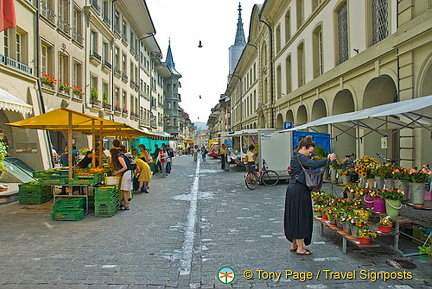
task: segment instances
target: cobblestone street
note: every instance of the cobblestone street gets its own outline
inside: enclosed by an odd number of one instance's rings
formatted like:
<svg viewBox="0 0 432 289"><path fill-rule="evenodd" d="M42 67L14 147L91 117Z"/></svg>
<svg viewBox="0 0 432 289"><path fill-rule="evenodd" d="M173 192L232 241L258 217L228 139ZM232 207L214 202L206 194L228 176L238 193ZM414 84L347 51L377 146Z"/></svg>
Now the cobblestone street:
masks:
<svg viewBox="0 0 432 289"><path fill-rule="evenodd" d="M191 156L181 156L174 159L172 173L165 179L156 174L150 184L150 193L135 195L131 203L131 210L118 213L111 218L96 218L92 212L79 222L51 222L51 202L38 206L21 205L14 203L0 206L0 256L2 263L0 278L0 288L11 289L41 288L45 289L88 288L248 288L426 288L431 288L431 260L420 261L418 257L403 258L394 253L386 246L362 250L349 246L347 254L341 252L341 239L326 229L321 237L316 221L312 244L308 247L315 253L311 256L298 256L288 250L290 245L283 233L283 214L286 184L269 187L261 186L252 192L245 187L242 172L232 167L230 172L220 170L220 161L211 159L196 164ZM417 265L416 269L404 270L412 275L412 279L389 280L385 282L381 279L373 281L374 273L381 271L403 273L404 269L396 269L385 264L388 259L406 259ZM229 285L223 284L217 279L218 269L229 265L236 273L235 281ZM326 275L323 269L335 272L355 272L356 278L338 280L337 275ZM279 281L269 277L265 272L283 272ZM305 272L312 272L312 280L301 280ZM244 270L252 270L253 275L246 279L243 275ZM291 278L285 278L285 270L293 270ZM367 275L359 275L362 269ZM414 251L416 247L412 246L408 250Z"/></svg>

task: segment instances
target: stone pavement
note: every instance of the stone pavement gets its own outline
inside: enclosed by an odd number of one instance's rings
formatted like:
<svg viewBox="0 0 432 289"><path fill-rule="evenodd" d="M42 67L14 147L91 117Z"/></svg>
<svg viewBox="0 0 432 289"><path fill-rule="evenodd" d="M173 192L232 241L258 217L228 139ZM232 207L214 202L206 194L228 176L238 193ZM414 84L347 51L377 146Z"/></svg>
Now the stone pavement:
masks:
<svg viewBox="0 0 432 289"><path fill-rule="evenodd" d="M111 218L95 218L92 212L79 222L51 222L50 203L38 206L26 206L15 203L0 206L0 258L2 265L0 272L0 288L14 289L39 288L116 288L309 288L431 288L431 263L427 258L423 262L417 257L403 258L393 253L385 246L376 249L360 250L349 245L347 255L341 252L341 240L328 230L320 237L316 222L312 245L308 246L315 253L310 256L299 256L289 251L289 243L283 235L283 212L286 184L269 187L260 186L257 190L251 191L244 186L243 172L235 171L226 172L219 169L219 161L210 159L197 165L190 156L175 157L172 172L165 180L156 175L151 183L150 194L136 195L132 201L130 211L120 212ZM405 275L412 274L412 279L373 281L374 274L379 271L404 273L404 270L386 266L386 259L408 259L417 265L416 269L406 270ZM232 267L236 273L235 281L229 285L223 284L217 279L218 270L225 266ZM354 271L357 277L352 280L338 280L335 274L326 278L324 269L340 272ZM285 272L290 269L294 275L277 281L261 271L260 277L257 270L268 272ZM252 270L253 279L246 279L242 276L245 270ZM307 272L311 272L313 279L301 281ZM414 251L415 247L406 242L403 248ZM369 273L366 277L360 276L360 272Z"/></svg>

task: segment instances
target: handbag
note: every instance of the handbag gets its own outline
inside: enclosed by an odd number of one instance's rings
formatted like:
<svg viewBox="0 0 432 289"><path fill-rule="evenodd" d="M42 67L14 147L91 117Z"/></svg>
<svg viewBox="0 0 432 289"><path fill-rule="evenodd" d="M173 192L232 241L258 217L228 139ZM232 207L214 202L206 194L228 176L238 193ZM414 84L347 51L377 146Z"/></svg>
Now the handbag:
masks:
<svg viewBox="0 0 432 289"><path fill-rule="evenodd" d="M317 191L321 190L323 179L323 175L324 171L320 170L321 171L315 171L308 169L304 168L298 156L297 155L298 160L303 171L305 176L306 186L310 189Z"/></svg>

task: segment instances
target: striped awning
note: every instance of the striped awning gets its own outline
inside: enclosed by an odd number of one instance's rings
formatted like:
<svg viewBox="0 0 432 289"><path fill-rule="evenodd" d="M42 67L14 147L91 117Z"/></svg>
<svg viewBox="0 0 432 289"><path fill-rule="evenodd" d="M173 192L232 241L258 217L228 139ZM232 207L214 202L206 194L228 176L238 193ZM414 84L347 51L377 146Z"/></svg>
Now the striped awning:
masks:
<svg viewBox="0 0 432 289"><path fill-rule="evenodd" d="M32 106L21 100L9 93L1 89L0 90L0 109L7 110L15 111L24 114L28 113L29 114L33 113Z"/></svg>

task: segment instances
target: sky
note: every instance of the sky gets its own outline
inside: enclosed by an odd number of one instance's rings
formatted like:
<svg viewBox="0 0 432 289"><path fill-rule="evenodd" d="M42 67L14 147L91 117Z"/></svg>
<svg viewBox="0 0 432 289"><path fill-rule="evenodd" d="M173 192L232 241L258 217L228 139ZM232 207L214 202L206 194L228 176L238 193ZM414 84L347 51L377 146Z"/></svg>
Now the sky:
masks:
<svg viewBox="0 0 432 289"><path fill-rule="evenodd" d="M243 25L246 39L248 38L250 18L254 4L262 4L265 0L146 0L149 11L156 30L156 39L161 49L165 60L169 38L171 42L171 47L176 69L183 75L180 81L182 86L179 90L182 101L180 105L190 116L191 121L207 122L212 109L218 102L220 95L225 92L227 85L227 78L229 71L228 49L234 43L237 26L238 12L238 5L241 1ZM203 48L197 48L200 40Z"/></svg>

